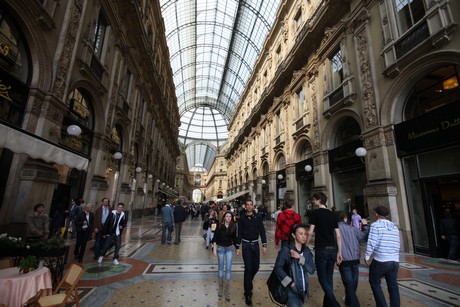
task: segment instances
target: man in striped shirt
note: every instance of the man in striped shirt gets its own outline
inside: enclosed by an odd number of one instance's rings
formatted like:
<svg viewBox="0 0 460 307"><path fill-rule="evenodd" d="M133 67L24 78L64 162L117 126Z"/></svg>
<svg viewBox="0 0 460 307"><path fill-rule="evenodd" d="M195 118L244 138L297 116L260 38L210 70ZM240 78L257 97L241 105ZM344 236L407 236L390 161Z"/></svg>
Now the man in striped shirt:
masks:
<svg viewBox="0 0 460 307"><path fill-rule="evenodd" d="M387 305L381 286L381 278L385 277L390 298L390 307L396 307L400 306L400 298L397 280L399 265L399 257L400 243L399 230L392 221L386 220L390 213L388 209L384 206L379 206L374 209L376 215L377 221L371 224L369 237L365 254L365 260L366 264L370 264L369 273L369 281L377 307L386 307ZM370 260L373 254L373 261Z"/></svg>

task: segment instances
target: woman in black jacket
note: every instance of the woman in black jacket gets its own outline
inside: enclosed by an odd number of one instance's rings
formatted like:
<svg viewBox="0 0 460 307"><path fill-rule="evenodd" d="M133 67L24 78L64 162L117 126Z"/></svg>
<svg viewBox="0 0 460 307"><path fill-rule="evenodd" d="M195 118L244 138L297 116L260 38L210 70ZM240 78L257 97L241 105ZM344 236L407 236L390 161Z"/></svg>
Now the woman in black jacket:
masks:
<svg viewBox="0 0 460 307"><path fill-rule="evenodd" d="M233 247L236 243L236 225L234 222L233 215L231 212L227 211L222 218L221 222L218 226L215 232L214 236L212 240L214 248L213 249L214 256L218 257L218 283L219 285L218 296L221 297L223 292L224 284L223 276L224 272L224 257L226 262L225 275L225 299L230 302L230 296L229 287L230 283L232 262L233 252Z"/></svg>
<svg viewBox="0 0 460 307"><path fill-rule="evenodd" d="M302 224L295 224L291 230L291 238L289 246L284 245L279 252L275 264L275 272L284 287L288 287L288 301L287 306L290 307L304 306L304 301L308 294L308 273L313 274L315 271L315 266L311 252L305 244L306 243L307 233L306 226Z"/></svg>

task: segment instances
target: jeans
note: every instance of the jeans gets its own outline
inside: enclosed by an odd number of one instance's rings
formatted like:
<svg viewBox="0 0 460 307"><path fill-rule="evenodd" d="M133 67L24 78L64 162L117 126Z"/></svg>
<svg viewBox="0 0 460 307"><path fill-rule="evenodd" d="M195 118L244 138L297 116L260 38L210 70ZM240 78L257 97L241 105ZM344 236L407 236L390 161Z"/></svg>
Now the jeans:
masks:
<svg viewBox="0 0 460 307"><path fill-rule="evenodd" d="M209 246L211 241L212 241L214 235L214 231L213 233L210 226L207 230L206 243L207 248Z"/></svg>
<svg viewBox="0 0 460 307"><path fill-rule="evenodd" d="M371 263L369 270L369 281L377 307L386 307L387 305L381 286L381 278L385 277L390 298L390 307L400 307L400 299L399 290L397 282L397 278L399 266L399 262L391 261L385 262L381 262L374 260Z"/></svg>
<svg viewBox="0 0 460 307"><path fill-rule="evenodd" d="M459 236L457 235L447 235L447 239L449 243L449 248L448 259L455 260L459 259L458 258L457 253L459 242Z"/></svg>
<svg viewBox="0 0 460 307"><path fill-rule="evenodd" d="M304 306L304 302L301 298L301 296L297 293L293 292L293 291L288 285L288 296L287 307L302 307Z"/></svg>
<svg viewBox="0 0 460 307"><path fill-rule="evenodd" d="M107 252L110 248L111 244L113 243L115 249L114 250L114 254L113 259L119 259L119 253L121 246L121 234L117 236L115 233L107 237L106 238L105 243L101 251L101 255L104 256L105 256Z"/></svg>
<svg viewBox="0 0 460 307"><path fill-rule="evenodd" d="M182 226L183 222L177 222L179 223L175 223L175 242L173 243L180 243L181 239L179 238L181 238L181 234Z"/></svg>
<svg viewBox="0 0 460 307"><path fill-rule="evenodd" d="M96 233L95 238L94 250L95 256L94 254L94 259L96 259L101 255L101 251L102 249L105 245L106 237L105 240L102 236L102 233L100 229L99 232Z"/></svg>
<svg viewBox="0 0 460 307"><path fill-rule="evenodd" d="M242 254L244 262L244 293L245 297L252 297L252 293L253 287L252 281L259 269L260 261L260 252L258 243L251 243L242 241Z"/></svg>
<svg viewBox="0 0 460 307"><path fill-rule="evenodd" d="M345 295L346 293L345 301L345 305L353 307L359 307L360 305L359 301L356 295L358 285L359 277L359 262L358 264L348 265L340 265L339 268L341 276L342 281L345 288Z"/></svg>
<svg viewBox="0 0 460 307"><path fill-rule="evenodd" d="M163 244L167 242L171 242L172 238L173 225L172 222L164 222L162 225L162 236L161 243ZM167 240L166 237L166 229L168 231Z"/></svg>
<svg viewBox="0 0 460 307"><path fill-rule="evenodd" d="M218 268L218 278L222 278L223 277L224 269L224 258L225 260L225 273L226 271L225 278L228 282L229 281L231 277L232 261L233 254L233 250L232 246L227 247L221 246L217 246Z"/></svg>
<svg viewBox="0 0 460 307"><path fill-rule="evenodd" d="M340 305L336 299L334 295L333 288L333 279L334 267L337 260L337 249L333 248L327 248L315 250L315 260L317 272L318 280L325 294L323 300L323 306L327 306L340 307Z"/></svg>

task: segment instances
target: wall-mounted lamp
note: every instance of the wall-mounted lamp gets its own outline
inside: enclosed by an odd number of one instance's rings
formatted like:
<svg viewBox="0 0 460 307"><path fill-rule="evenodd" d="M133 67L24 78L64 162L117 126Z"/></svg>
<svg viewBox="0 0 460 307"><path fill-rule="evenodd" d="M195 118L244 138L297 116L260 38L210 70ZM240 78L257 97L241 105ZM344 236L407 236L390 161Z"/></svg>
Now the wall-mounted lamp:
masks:
<svg viewBox="0 0 460 307"><path fill-rule="evenodd" d="M360 157L361 160L364 164L366 161L365 157L367 156L367 150L363 147L358 147L355 151L356 156ZM370 157L369 155L369 160L373 159L377 157L377 154L375 153L371 153Z"/></svg>
<svg viewBox="0 0 460 307"><path fill-rule="evenodd" d="M277 178L280 180L282 180L284 178L282 174L278 174Z"/></svg>
<svg viewBox="0 0 460 307"><path fill-rule="evenodd" d="M365 157L367 154L367 150L363 147L358 147L355 151L356 156L358 156L361 160L364 164L365 162Z"/></svg>
<svg viewBox="0 0 460 307"><path fill-rule="evenodd" d="M152 179L153 177L153 175L152 174L148 174L148 179Z"/></svg>
<svg viewBox="0 0 460 307"><path fill-rule="evenodd" d="M142 172L142 168L140 167L136 167L135 171L137 172L135 173L141 173Z"/></svg>
<svg viewBox="0 0 460 307"><path fill-rule="evenodd" d="M363 147L359 147L355 150L355 154L359 157L365 157L367 153L367 150Z"/></svg>
<svg viewBox="0 0 460 307"><path fill-rule="evenodd" d="M312 167L312 166L307 164L304 169L305 169L306 172L311 172L313 168Z"/></svg>
<svg viewBox="0 0 460 307"><path fill-rule="evenodd" d="M72 136L78 136L80 135L82 131L80 127L77 125L71 125L67 127L67 133Z"/></svg>
<svg viewBox="0 0 460 307"><path fill-rule="evenodd" d="M164 187L167 185L163 182L162 185Z"/></svg>
<svg viewBox="0 0 460 307"><path fill-rule="evenodd" d="M156 182L159 183L160 183L160 179L157 179Z"/></svg>
<svg viewBox="0 0 460 307"><path fill-rule="evenodd" d="M266 183L266 181L264 179L261 181L262 185L265 185Z"/></svg>
<svg viewBox="0 0 460 307"><path fill-rule="evenodd" d="M116 152L113 154L113 158L116 160L118 160L122 159L122 153L118 152Z"/></svg>

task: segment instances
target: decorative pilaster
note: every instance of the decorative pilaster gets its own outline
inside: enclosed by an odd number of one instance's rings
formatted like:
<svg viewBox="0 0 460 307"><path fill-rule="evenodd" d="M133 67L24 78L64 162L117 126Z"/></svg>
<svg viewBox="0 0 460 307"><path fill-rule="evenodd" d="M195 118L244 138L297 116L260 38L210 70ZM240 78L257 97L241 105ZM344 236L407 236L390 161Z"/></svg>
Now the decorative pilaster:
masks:
<svg viewBox="0 0 460 307"><path fill-rule="evenodd" d="M376 97L374 89L375 88L373 74L373 67L371 63L369 48L370 44L368 34L368 24L369 13L364 9L356 18L353 22L356 30L354 39L359 69L359 81L360 79L362 98L361 96L363 112L365 119L365 125L366 129L372 128L378 124L376 105Z"/></svg>
<svg viewBox="0 0 460 307"><path fill-rule="evenodd" d="M70 20L68 28L64 38L63 48L59 59L57 63L56 74L56 78L53 85L52 89L52 93L57 97L64 99L64 93L67 83L67 78L70 71L70 66L72 59L72 55L74 47L76 41L76 37L80 20L81 14L81 8L77 5L73 5L71 11L70 16Z"/></svg>

